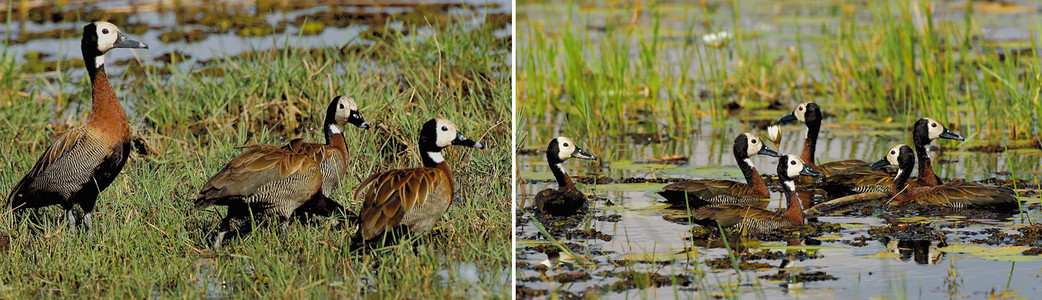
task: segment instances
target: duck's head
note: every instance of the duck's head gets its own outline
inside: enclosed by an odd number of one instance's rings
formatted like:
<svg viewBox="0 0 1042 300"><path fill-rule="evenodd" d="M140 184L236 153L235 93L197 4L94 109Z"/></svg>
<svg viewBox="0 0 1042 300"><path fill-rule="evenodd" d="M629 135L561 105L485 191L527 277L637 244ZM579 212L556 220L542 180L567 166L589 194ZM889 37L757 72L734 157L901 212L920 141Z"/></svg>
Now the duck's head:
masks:
<svg viewBox="0 0 1042 300"><path fill-rule="evenodd" d="M83 38L81 42L81 49L86 59L95 58L95 67L100 67L104 61L104 54L108 51L115 48L141 48L148 49L147 45L141 42L133 40L121 33L118 27L111 23L103 21L98 21L87 24L84 28Z"/></svg>
<svg viewBox="0 0 1042 300"><path fill-rule="evenodd" d="M784 182L791 182L800 175L816 177L825 177L823 174L807 166L799 157L792 155L785 155L780 158L778 169L778 177Z"/></svg>
<svg viewBox="0 0 1042 300"><path fill-rule="evenodd" d="M432 119L426 122L421 129L420 136L419 145L423 151L429 151L438 152L442 149L454 145L483 149L484 147L481 143L470 139L461 132L453 122L445 119L438 118Z"/></svg>
<svg viewBox="0 0 1042 300"><path fill-rule="evenodd" d="M809 124L820 124L823 116L819 106L814 102L800 103L793 111L793 112L777 120L776 123L783 124L795 121L798 121Z"/></svg>
<svg viewBox="0 0 1042 300"><path fill-rule="evenodd" d="M899 169L911 168L915 162L915 152L910 146L903 144L898 144L893 146L888 150L886 155L880 160L869 166L875 168L891 165L895 166Z"/></svg>
<svg viewBox="0 0 1042 300"><path fill-rule="evenodd" d="M744 159L756 155L766 155L774 157L779 157L783 155L770 149L755 135L751 133L742 133L735 138L733 148L733 153L738 154L743 154L740 158Z"/></svg>
<svg viewBox="0 0 1042 300"><path fill-rule="evenodd" d="M327 109L326 121L327 125L343 126L347 124L351 124L363 129L368 129L370 126L361 115L358 110L357 104L353 98L349 96L335 96Z"/></svg>
<svg viewBox="0 0 1042 300"><path fill-rule="evenodd" d="M563 136L559 136L551 140L547 147L546 155L548 163L555 164L563 162L570 158L584 159L589 160L597 160L595 156L588 153L583 149L577 146L575 142L569 138Z"/></svg>
<svg viewBox="0 0 1042 300"><path fill-rule="evenodd" d="M919 139L925 137L932 141L941 138L963 141L965 138L949 130L939 122L931 118L924 117L916 121L913 127L913 138Z"/></svg>

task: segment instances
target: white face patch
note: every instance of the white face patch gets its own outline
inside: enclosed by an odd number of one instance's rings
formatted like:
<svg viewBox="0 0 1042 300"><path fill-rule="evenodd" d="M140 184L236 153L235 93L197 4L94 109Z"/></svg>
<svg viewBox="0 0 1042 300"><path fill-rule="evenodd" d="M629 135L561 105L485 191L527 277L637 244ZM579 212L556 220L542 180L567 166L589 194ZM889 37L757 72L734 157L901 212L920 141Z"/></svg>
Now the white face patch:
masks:
<svg viewBox="0 0 1042 300"><path fill-rule="evenodd" d="M762 141L761 141L752 134L744 133L747 138L747 155L751 157L758 154L758 152L762 149L763 145Z"/></svg>
<svg viewBox="0 0 1042 300"><path fill-rule="evenodd" d="M927 120L928 136L930 140L934 140L939 138L944 131L944 127L937 121L933 119L929 118L923 118Z"/></svg>
<svg viewBox="0 0 1042 300"><path fill-rule="evenodd" d="M356 111L359 109L358 108L357 104L354 98L349 96L344 95L346 96L341 96L340 100L340 104L341 104L339 108L344 109L348 111Z"/></svg>
<svg viewBox="0 0 1042 300"><path fill-rule="evenodd" d="M99 21L94 23L96 28L96 34L98 38L98 50L103 53L104 53L113 48L114 44L117 40L119 33L118 29L113 23Z"/></svg>
<svg viewBox="0 0 1042 300"><path fill-rule="evenodd" d="M797 178L804 167L804 163L797 157L792 155L788 155L788 158L786 162L787 164L786 172L789 178Z"/></svg>
<svg viewBox="0 0 1042 300"><path fill-rule="evenodd" d="M357 111L357 105L353 98L348 96L341 96L338 101L337 108L334 118L335 123L340 124L345 124L349 118L352 111Z"/></svg>
<svg viewBox="0 0 1042 300"><path fill-rule="evenodd" d="M807 107L807 103L802 103L794 110L794 114L799 121L804 122L805 122L805 118Z"/></svg>
<svg viewBox="0 0 1042 300"><path fill-rule="evenodd" d="M896 167L900 168L898 157L900 153L900 148L905 145L901 144L900 144L891 148L888 152L886 156L887 161L892 165L896 166Z"/></svg>
<svg viewBox="0 0 1042 300"><path fill-rule="evenodd" d="M574 141L566 137L560 136L555 138L558 142L558 158L563 161L569 159L575 151L576 147Z"/></svg>
<svg viewBox="0 0 1042 300"><path fill-rule="evenodd" d="M435 143L438 147L443 148L450 146L452 142L457 136L457 128L455 124L450 121L443 119L437 119L435 131L436 131L436 143Z"/></svg>
<svg viewBox="0 0 1042 300"><path fill-rule="evenodd" d="M426 154L433 162L438 163L444 162L444 158L440 152L426 152Z"/></svg>

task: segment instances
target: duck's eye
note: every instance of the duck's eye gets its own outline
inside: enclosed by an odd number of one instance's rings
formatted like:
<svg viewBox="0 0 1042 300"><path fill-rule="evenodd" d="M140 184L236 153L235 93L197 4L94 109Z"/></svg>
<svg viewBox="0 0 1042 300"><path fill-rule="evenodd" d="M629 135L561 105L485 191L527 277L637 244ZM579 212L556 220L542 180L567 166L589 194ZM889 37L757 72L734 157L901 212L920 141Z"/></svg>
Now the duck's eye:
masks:
<svg viewBox="0 0 1042 300"><path fill-rule="evenodd" d="M790 165L795 165L797 164L795 160L790 160Z"/></svg>
<svg viewBox="0 0 1042 300"><path fill-rule="evenodd" d="M108 34L109 32L110 31L106 28L102 30L103 35L104 34Z"/></svg>
<svg viewBox="0 0 1042 300"><path fill-rule="evenodd" d="M892 155L896 155L897 153L897 152L893 150L889 153Z"/></svg>
<svg viewBox="0 0 1042 300"><path fill-rule="evenodd" d="M799 106L798 109L799 111L803 111L804 109L804 107L803 106Z"/></svg>
<svg viewBox="0 0 1042 300"><path fill-rule="evenodd" d="M447 126L442 126L441 129L443 131L448 131L448 130Z"/></svg>
<svg viewBox="0 0 1042 300"><path fill-rule="evenodd" d="M342 103L340 103L338 107L340 108L338 109L345 109L345 105Z"/></svg>
<svg viewBox="0 0 1042 300"><path fill-rule="evenodd" d="M931 127L935 127L935 128L939 125L936 123L931 123Z"/></svg>
<svg viewBox="0 0 1042 300"><path fill-rule="evenodd" d="M561 146L565 147L569 147L569 144L567 143L563 143L563 145Z"/></svg>
<svg viewBox="0 0 1042 300"><path fill-rule="evenodd" d="M756 139L752 139L751 142L752 144L756 144L757 142L757 140Z"/></svg>

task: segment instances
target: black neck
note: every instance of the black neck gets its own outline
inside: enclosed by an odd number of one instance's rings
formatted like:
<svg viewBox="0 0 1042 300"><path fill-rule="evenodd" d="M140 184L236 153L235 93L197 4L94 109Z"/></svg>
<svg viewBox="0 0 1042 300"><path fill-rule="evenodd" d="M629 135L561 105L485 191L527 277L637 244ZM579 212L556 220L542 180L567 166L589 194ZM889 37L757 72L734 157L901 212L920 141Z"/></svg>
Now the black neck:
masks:
<svg viewBox="0 0 1042 300"><path fill-rule="evenodd" d="M899 171L894 181L894 193L896 193L902 189L903 189L909 178L912 171L914 167L911 163L907 166L899 166Z"/></svg>
<svg viewBox="0 0 1042 300"><path fill-rule="evenodd" d="M437 162L428 155L432 152L430 152L421 150L421 159L424 166L424 167L428 167L432 168L438 166L439 162ZM440 151L433 151L433 153L441 154ZM444 161L440 162L444 163Z"/></svg>
<svg viewBox="0 0 1042 300"><path fill-rule="evenodd" d="M809 155L807 158L809 163L813 163L815 158L816 150L816 142L820 131L821 121L817 120L818 121L807 121L806 126L808 130L805 139L805 144L808 150Z"/></svg>
<svg viewBox="0 0 1042 300"><path fill-rule="evenodd" d="M328 146L331 142L332 138L337 137L343 138L343 128L337 128L339 129L337 133L333 133L332 129L335 124L331 124L327 121L325 125L324 126L325 130L324 131L325 142Z"/></svg>
<svg viewBox="0 0 1042 300"><path fill-rule="evenodd" d="M569 176L560 168L560 162L552 162L548 161L549 168L553 174L559 186L559 187L563 187L574 186L574 184L571 180Z"/></svg>
<svg viewBox="0 0 1042 300"><path fill-rule="evenodd" d="M799 200L794 189L791 189L789 184L795 186L795 182L791 178L782 179L783 194L789 206L791 206L793 201L799 202Z"/></svg>
<svg viewBox="0 0 1042 300"><path fill-rule="evenodd" d="M97 66L95 65L96 57L88 57L87 58L85 54L85 67L92 83L97 74L105 72L104 64Z"/></svg>
<svg viewBox="0 0 1042 300"><path fill-rule="evenodd" d="M735 152L734 155L736 161L745 178L747 184L753 184L755 175L756 177L755 167L753 166L747 161L748 157L744 155L739 152Z"/></svg>
<svg viewBox="0 0 1042 300"><path fill-rule="evenodd" d="M916 158L919 163L918 168L919 172L919 176L922 177L926 169L932 163L927 152L926 146L930 144L931 141L928 136L924 133L915 132L913 135L913 141Z"/></svg>

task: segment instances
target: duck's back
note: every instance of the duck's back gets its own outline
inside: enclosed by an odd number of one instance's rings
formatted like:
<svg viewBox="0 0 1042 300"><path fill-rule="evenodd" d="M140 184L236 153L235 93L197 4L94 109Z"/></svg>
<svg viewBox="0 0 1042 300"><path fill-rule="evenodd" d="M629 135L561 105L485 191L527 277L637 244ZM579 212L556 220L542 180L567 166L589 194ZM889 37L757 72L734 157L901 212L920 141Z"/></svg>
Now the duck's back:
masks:
<svg viewBox="0 0 1042 300"><path fill-rule="evenodd" d="M762 195L750 186L740 182L728 180L702 179L698 180L693 180L677 182L666 186L659 194L666 198L669 203L677 205L686 205L689 207L699 207L707 205L727 205L731 204L744 205L752 204L767 199L767 196Z"/></svg>
<svg viewBox="0 0 1042 300"><path fill-rule="evenodd" d="M773 230L791 225L789 221L784 217L769 210L759 207L743 205L716 205L700 208L691 214L692 221L703 226L711 227L720 226L726 228L741 228L762 231Z"/></svg>
<svg viewBox="0 0 1042 300"><path fill-rule="evenodd" d="M538 193L535 197L535 205L538 210L556 216L563 216L572 215L587 209L588 204L585 195L580 191L573 187L562 187L555 189L546 189Z"/></svg>
<svg viewBox="0 0 1042 300"><path fill-rule="evenodd" d="M339 187L340 180L346 172L345 160L340 152L336 149L328 145L315 143L305 143L299 138L294 140L282 148L284 149L303 154L313 158L318 163L323 179L322 189L325 196L330 197L333 192Z"/></svg>

